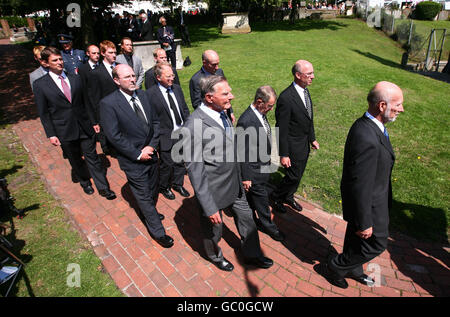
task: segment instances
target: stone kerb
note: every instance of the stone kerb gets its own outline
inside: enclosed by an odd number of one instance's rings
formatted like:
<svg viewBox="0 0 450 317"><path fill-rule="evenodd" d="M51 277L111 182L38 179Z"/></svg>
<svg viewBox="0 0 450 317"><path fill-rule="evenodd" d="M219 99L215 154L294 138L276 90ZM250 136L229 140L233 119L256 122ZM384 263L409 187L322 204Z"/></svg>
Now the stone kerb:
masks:
<svg viewBox="0 0 450 317"><path fill-rule="evenodd" d="M151 41L147 41L133 42L134 54L139 57L142 61L143 67L145 71L153 67L155 63L153 55L153 49L161 47L158 41L155 40ZM181 39L174 39L177 46L176 53L176 69L183 69L183 59L181 51Z"/></svg>

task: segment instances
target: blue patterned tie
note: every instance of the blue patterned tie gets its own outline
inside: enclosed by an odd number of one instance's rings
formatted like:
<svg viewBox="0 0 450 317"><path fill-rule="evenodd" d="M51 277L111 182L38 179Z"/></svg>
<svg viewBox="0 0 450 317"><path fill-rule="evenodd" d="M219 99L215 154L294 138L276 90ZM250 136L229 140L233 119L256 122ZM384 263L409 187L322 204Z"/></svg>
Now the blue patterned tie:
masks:
<svg viewBox="0 0 450 317"><path fill-rule="evenodd" d="M389 141L389 135L386 128L384 128L384 134Z"/></svg>
<svg viewBox="0 0 450 317"><path fill-rule="evenodd" d="M231 128L228 122L227 117L227 116L223 110L221 113L220 111L220 117L223 123L224 128L227 134L231 137Z"/></svg>

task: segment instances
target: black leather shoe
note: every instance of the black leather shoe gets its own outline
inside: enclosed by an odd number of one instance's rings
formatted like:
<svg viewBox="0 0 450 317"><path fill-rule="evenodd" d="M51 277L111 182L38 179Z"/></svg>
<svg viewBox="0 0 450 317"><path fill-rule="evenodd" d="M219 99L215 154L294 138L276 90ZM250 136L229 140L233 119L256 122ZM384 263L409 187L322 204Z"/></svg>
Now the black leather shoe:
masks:
<svg viewBox="0 0 450 317"><path fill-rule="evenodd" d="M272 238L272 239L276 241L280 241L280 242L285 240L285 234L278 230L274 233L268 235Z"/></svg>
<svg viewBox="0 0 450 317"><path fill-rule="evenodd" d="M356 276L352 274L348 274L346 277L353 279L362 284L367 286L372 287L375 285L375 281L370 277L365 274L359 275L361 276Z"/></svg>
<svg viewBox="0 0 450 317"><path fill-rule="evenodd" d="M233 264L224 258L222 259L224 260L217 262L212 262L215 266L221 270L229 272L233 270L234 268Z"/></svg>
<svg viewBox="0 0 450 317"><path fill-rule="evenodd" d="M159 238L155 238L155 241L163 247L165 248L169 248L173 246L174 242L174 241L170 236L166 235L163 236Z"/></svg>
<svg viewBox="0 0 450 317"><path fill-rule="evenodd" d="M189 197L190 195L190 193L182 186L172 186L172 189L179 193L181 196L185 197Z"/></svg>
<svg viewBox="0 0 450 317"><path fill-rule="evenodd" d="M109 189L104 189L106 190L99 190L99 194L103 197L104 197L109 200L112 200L116 198L116 194L113 191Z"/></svg>
<svg viewBox="0 0 450 317"><path fill-rule="evenodd" d="M93 188L91 185L86 185L88 186L82 186L83 190L86 194L91 195L94 193L94 189Z"/></svg>
<svg viewBox="0 0 450 317"><path fill-rule="evenodd" d="M164 220L165 218L166 217L162 214L158 213L159 218L160 220Z"/></svg>
<svg viewBox="0 0 450 317"><path fill-rule="evenodd" d="M348 288L348 284L344 278L340 276L336 273L330 270L327 264L318 264L313 267L314 271L315 271L322 276L331 284L344 289Z"/></svg>
<svg viewBox="0 0 450 317"><path fill-rule="evenodd" d="M287 212L286 208L283 204L282 202L278 201L273 201L272 204L273 210L274 210L279 213L285 213Z"/></svg>
<svg viewBox="0 0 450 317"><path fill-rule="evenodd" d="M174 194L170 189L171 188L163 188L165 189L160 189L160 193L162 193L165 198L170 200L174 200L175 199L175 195Z"/></svg>
<svg viewBox="0 0 450 317"><path fill-rule="evenodd" d="M273 265L273 261L270 259L263 256L255 258L248 258L244 260L245 264L254 266L265 269L269 268Z"/></svg>
<svg viewBox="0 0 450 317"><path fill-rule="evenodd" d="M73 183L79 183L80 181L80 180L72 168L71 173L71 178Z"/></svg>
<svg viewBox="0 0 450 317"><path fill-rule="evenodd" d="M294 200L290 200L285 202L293 209L298 211L302 211L303 207Z"/></svg>

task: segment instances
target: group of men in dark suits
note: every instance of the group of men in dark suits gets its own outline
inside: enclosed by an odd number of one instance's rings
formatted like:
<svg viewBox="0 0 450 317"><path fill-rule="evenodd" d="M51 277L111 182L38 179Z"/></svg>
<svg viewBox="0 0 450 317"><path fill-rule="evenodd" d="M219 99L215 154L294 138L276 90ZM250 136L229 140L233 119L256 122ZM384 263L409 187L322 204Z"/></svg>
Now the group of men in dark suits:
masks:
<svg viewBox="0 0 450 317"><path fill-rule="evenodd" d="M276 212L286 213L285 203L298 212L303 208L293 197L301 180L311 149L321 148L315 136L313 106L308 87L315 78L313 64L304 60L297 61L292 68L293 82L278 97L271 86L262 86L257 90L253 102L237 121L238 131L233 130L235 119L230 103L234 97L228 82L219 66L219 55L210 49L202 54L202 67L190 80L190 97L195 111L190 115L181 86L176 83L174 67L167 62L167 50L156 50L154 54L157 64L145 74L146 91L139 90L144 76L125 38L122 42L123 61L116 63L116 47L111 41L103 41L98 49L94 44L87 48L88 62L76 69L80 76L65 73L61 51L51 47L43 48L38 59L45 73L39 80L30 75L38 111L46 134L52 144L63 149L86 194L93 194L91 175L100 195L110 199L116 198L106 179L106 172L95 150L95 135L104 135L104 144L113 148L143 215L149 234L163 247L170 248L174 242L166 233L162 223L163 217L155 208L158 191L168 199L175 199L172 189L184 197L191 196L182 184L187 171L199 205L204 247L209 260L221 270L230 271L235 267L224 256L218 244L222 235L223 211L233 214L240 237L244 262L262 268L270 268L274 262L263 255L260 245L258 230L267 234L277 241L284 241L285 235L273 221L270 204ZM388 236L388 211L391 199L390 177L395 157L384 124L394 120L403 110L403 96L400 88L390 82L380 82L372 89L368 96L369 108L363 117L357 120L350 130L345 147L344 166L341 188L344 216L348 223L343 253L330 258L328 262L316 268L330 283L343 288L348 287L344 277L350 277L368 285L374 281L363 273L362 265L385 250ZM271 164L272 132L266 116L275 106L276 126L278 130L280 162L286 174L278 187L272 191L268 187ZM250 128L259 131L253 139L244 135ZM182 150L179 157L174 157L174 146L182 144ZM238 158L239 146L244 146L244 160ZM237 142L240 133L244 133L243 144ZM177 132L183 136L180 142L176 138ZM204 130L215 138L205 137Z"/></svg>
<svg viewBox="0 0 450 317"><path fill-rule="evenodd" d="M72 74L67 74L63 71L64 65L61 53L57 48L47 47L42 50L40 59L48 70L47 74L34 81L33 88L35 99L42 125L49 140L55 146L60 146L67 158L85 193L90 195L94 193L90 179L92 177L100 195L112 200L116 197L114 192L110 190L106 176L106 172L96 152L95 131L93 125L94 120L92 112L86 109L83 97L83 86L80 76ZM88 170L84 167L86 162Z"/></svg>

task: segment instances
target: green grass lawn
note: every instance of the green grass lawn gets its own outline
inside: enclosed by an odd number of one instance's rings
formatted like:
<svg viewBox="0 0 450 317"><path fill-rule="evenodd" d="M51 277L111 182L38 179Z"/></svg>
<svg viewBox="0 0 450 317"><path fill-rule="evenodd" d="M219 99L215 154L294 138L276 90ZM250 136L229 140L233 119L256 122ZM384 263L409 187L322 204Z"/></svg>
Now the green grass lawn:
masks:
<svg viewBox="0 0 450 317"><path fill-rule="evenodd" d="M20 220L11 213L0 213L0 222L9 226L6 237L14 246L14 253L26 264L25 269L16 285L11 291L10 296L66 297L71 296L83 297L94 296L122 296L109 275L103 271L101 262L92 249L89 242L83 238L73 227L60 203L55 200L47 191L37 171L16 135L12 132L12 126L0 126L0 178L6 177L9 184L9 189L16 200L16 207L25 210L26 216ZM80 287L69 287L66 280L77 281L71 279L70 275L74 270L67 271L71 263L80 265ZM7 290L3 286L2 295Z"/></svg>
<svg viewBox="0 0 450 317"><path fill-rule="evenodd" d="M304 20L292 25L285 23L251 25L252 34L221 35L215 26L208 27L190 26L190 33L194 45L190 48L183 48L183 57L189 56L193 65L179 71L180 80L189 105L189 79L201 66L201 53L207 49L214 49L219 53L221 66L230 83L235 97L233 107L238 117L251 102L257 87L267 84L272 85L278 94L292 82L291 67L299 58L313 62L316 78L309 89L314 103L316 136L322 148L312 154L298 191L300 195L322 205L324 209L332 213L341 213L339 185L342 171L343 150L347 133L353 122L367 110L366 96L371 87L378 81L385 80L396 83L403 89L405 113L399 116L397 121L387 126L396 155L396 163L393 173L394 206L391 215L392 228L421 239L447 240L449 209L449 127L450 85L401 69L400 64L403 51L398 44L380 32L369 28L361 21L349 19L314 21ZM268 117L272 125L276 124L273 110ZM279 179L281 175L274 175L274 179Z"/></svg>

